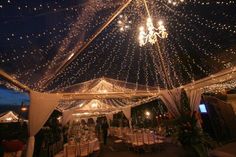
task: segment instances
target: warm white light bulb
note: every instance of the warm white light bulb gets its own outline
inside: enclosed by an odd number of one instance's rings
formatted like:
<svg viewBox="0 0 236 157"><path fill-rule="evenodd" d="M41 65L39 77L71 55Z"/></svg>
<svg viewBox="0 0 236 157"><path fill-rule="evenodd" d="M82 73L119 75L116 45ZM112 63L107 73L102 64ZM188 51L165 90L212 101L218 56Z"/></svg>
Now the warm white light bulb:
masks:
<svg viewBox="0 0 236 157"><path fill-rule="evenodd" d="M147 18L147 22L152 22L152 20L149 16L149 18Z"/></svg>
<svg viewBox="0 0 236 157"><path fill-rule="evenodd" d="M139 29L140 31L144 31L144 27L142 25Z"/></svg>
<svg viewBox="0 0 236 157"><path fill-rule="evenodd" d="M128 29L130 27L127 25L125 25L125 28Z"/></svg>
<svg viewBox="0 0 236 157"><path fill-rule="evenodd" d="M92 108L97 108L98 104L96 103L92 103L91 107L92 105Z"/></svg>
<svg viewBox="0 0 236 157"><path fill-rule="evenodd" d="M146 116L150 116L150 112L148 111L146 111L145 114Z"/></svg>
<svg viewBox="0 0 236 157"><path fill-rule="evenodd" d="M12 117L7 117L6 119L7 121L11 121L12 119Z"/></svg>
<svg viewBox="0 0 236 157"><path fill-rule="evenodd" d="M163 21L161 19L159 22L158 20L158 25L163 25Z"/></svg>

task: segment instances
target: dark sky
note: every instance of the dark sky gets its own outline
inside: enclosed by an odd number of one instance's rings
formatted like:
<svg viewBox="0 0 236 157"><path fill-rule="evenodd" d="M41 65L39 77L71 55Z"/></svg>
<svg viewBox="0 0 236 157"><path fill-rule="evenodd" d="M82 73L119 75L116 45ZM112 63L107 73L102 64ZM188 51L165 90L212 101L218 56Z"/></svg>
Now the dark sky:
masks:
<svg viewBox="0 0 236 157"><path fill-rule="evenodd" d="M21 105L22 101L25 104L29 104L29 98L28 94L24 93L22 93L15 91L0 87L0 108L2 104L3 105Z"/></svg>

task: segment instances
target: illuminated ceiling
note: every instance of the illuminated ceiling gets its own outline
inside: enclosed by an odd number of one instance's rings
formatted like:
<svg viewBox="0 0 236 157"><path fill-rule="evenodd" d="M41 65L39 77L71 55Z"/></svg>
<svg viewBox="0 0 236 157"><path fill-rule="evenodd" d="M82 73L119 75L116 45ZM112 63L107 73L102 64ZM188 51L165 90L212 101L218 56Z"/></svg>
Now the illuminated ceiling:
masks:
<svg viewBox="0 0 236 157"><path fill-rule="evenodd" d="M42 91L50 91L68 87L89 80L102 77L107 77L146 86L153 86L163 88L168 88L177 87L213 74L225 68L230 67L235 65L236 55L235 47L236 39L236 13L235 15L236 5L234 1L212 1L190 0L174 5L166 0L147 0L147 4L149 8L154 24L162 20L168 33L168 37L164 39L158 39L158 43L159 47L149 44L140 47L138 39L139 31L139 27L145 24L148 16L142 0L132 0L131 2L123 0L99 0L67 1L47 0L43 2L34 0L26 0L22 1L10 0L6 0L0 3L0 68L13 76L18 80L24 84L35 90ZM119 9L123 9L99 34L98 32L115 14ZM120 29L121 26L118 21L126 22L127 27L123 30ZM60 69L69 60L71 63ZM97 32L98 34L94 40L91 40ZM126 20L120 18L125 16Z"/></svg>

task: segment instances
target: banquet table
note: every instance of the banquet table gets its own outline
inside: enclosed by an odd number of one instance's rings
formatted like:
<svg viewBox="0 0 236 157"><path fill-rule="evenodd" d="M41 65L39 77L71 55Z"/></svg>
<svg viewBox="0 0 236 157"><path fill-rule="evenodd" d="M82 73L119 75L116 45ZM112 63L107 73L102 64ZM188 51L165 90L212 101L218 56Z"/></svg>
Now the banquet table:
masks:
<svg viewBox="0 0 236 157"><path fill-rule="evenodd" d="M68 157L85 156L93 153L94 152L98 151L100 149L99 142L97 138L96 138L92 140L83 141L79 142L72 142L64 144L64 156L67 157Z"/></svg>

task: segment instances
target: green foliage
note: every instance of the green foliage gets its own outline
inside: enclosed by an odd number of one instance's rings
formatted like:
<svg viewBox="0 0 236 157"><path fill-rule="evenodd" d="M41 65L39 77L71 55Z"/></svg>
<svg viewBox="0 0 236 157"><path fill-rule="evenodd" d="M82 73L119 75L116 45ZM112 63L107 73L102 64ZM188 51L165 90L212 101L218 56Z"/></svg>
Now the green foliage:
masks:
<svg viewBox="0 0 236 157"><path fill-rule="evenodd" d="M215 146L215 142L205 133L202 130L198 125L198 121L197 119L196 112L195 111L191 111L190 106L189 100L187 96L185 91L183 90L181 94L181 105L179 109L180 113L180 116L175 118L174 123L176 127L176 132L175 136L178 141L185 147L190 147L196 152L199 157L203 157L207 156L207 149Z"/></svg>

